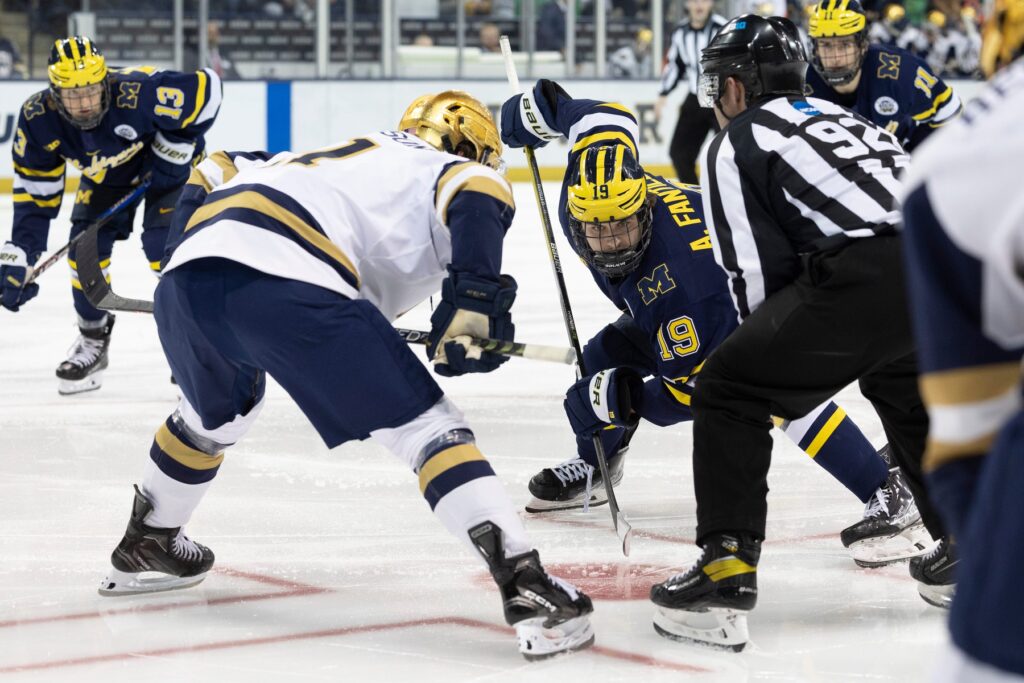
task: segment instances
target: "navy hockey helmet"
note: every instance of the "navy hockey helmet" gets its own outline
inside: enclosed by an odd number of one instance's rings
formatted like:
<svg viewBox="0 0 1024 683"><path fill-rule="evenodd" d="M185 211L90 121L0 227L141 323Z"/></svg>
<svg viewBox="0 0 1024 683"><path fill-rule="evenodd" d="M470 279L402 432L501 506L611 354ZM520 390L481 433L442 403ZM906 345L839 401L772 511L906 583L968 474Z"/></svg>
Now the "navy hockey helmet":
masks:
<svg viewBox="0 0 1024 683"><path fill-rule="evenodd" d="M702 52L702 73L698 87L698 100L703 107L712 107L719 101L725 80L730 77L736 77L745 87L747 104L771 96L794 94L803 95L807 65L806 55L795 26L790 20L782 17L762 17L751 13L733 19L723 26Z"/></svg>

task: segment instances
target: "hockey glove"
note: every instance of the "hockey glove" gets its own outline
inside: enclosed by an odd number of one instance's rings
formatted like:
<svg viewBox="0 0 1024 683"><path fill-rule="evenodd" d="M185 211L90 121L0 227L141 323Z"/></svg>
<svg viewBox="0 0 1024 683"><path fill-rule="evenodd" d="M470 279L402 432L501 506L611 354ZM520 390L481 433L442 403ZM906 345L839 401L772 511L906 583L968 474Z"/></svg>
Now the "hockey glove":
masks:
<svg viewBox="0 0 1024 683"><path fill-rule="evenodd" d="M39 285L35 284L24 285L27 278L28 262L24 249L8 241L0 251L0 305L12 311L18 311L21 305L36 296L39 290Z"/></svg>
<svg viewBox="0 0 1024 683"><path fill-rule="evenodd" d="M428 359L432 360L436 372L443 376L457 376L467 373L490 372L506 361L508 357L484 351L471 344L472 338L489 338L510 341L514 339L514 328L509 311L515 299L517 284L511 276L502 275L497 282L470 274L449 269L449 274L442 286L441 301L431 317L431 328L427 350Z"/></svg>
<svg viewBox="0 0 1024 683"><path fill-rule="evenodd" d="M643 393L643 377L631 368L621 367L602 371L579 380L568 391L563 404L572 429L578 436L589 437L609 425L624 427L634 426L640 419L635 410Z"/></svg>
<svg viewBox="0 0 1024 683"><path fill-rule="evenodd" d="M150 161L151 181L147 196L147 200L161 196L184 185L188 179L191 169L191 164L195 151L195 145L194 141L173 139L159 132L155 136L150 147Z"/></svg>
<svg viewBox="0 0 1024 683"><path fill-rule="evenodd" d="M542 147L550 141L563 136L555 128L558 97L571 98L559 84L546 79L540 79L537 83L532 92L514 96L503 104L501 114L501 134L503 143L513 148L528 146L533 148Z"/></svg>

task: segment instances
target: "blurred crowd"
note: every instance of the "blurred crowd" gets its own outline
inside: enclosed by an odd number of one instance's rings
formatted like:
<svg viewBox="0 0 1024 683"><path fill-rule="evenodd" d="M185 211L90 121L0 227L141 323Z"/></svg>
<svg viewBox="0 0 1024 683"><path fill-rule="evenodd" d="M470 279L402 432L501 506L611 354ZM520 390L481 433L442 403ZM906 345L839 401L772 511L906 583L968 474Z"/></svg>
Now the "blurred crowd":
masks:
<svg viewBox="0 0 1024 683"><path fill-rule="evenodd" d="M902 0L898 2L865 2L865 8L873 21L870 31L871 42L898 46L926 60L935 73L946 78L971 78L979 76L981 12L975 0ZM650 25L652 0L606 0L605 5L609 18L637 23L638 31L616 40L609 39L607 73L612 78L655 78L663 60L652 55L652 31L643 24ZM420 17L453 20L460 2L464 3L465 15L474 21L473 33L483 51L497 51L498 26L479 22L513 20L521 17L527 0L395 0L399 17ZM211 17L225 19L237 16L287 18L314 23L316 0L217 0L211 3ZM34 35L63 35L69 13L81 9L80 0L0 0L0 10L27 13ZM535 49L543 51L562 51L564 47L567 0L533 0L537 31ZM786 13L798 23L806 23L806 7L798 0L716 0L715 12L727 17L750 11L764 15ZM96 12L169 12L168 0L90 0L89 9ZM15 37L0 35L0 79L26 78L27 72ZM683 0L665 0L665 46L674 25L686 17ZM353 12L358 18L372 20L381 16L381 1L353 0ZM592 21L596 4L595 0L574 0L578 21ZM346 0L328 0L332 19L345 19ZM226 49L215 55L219 65L222 59L226 77L232 77L230 56ZM436 43L428 31L415 37L414 44L428 46ZM216 50L220 32L209 39Z"/></svg>

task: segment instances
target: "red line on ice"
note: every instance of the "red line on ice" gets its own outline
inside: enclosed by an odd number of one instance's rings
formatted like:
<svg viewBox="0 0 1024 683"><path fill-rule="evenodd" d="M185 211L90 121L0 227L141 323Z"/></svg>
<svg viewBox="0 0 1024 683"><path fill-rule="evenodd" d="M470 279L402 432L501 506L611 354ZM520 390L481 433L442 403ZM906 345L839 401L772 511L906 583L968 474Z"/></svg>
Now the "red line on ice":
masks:
<svg viewBox="0 0 1024 683"><path fill-rule="evenodd" d="M458 617L447 617L403 621L371 625L339 628L247 639L240 639L195 645L163 648L137 652L127 652L31 663L4 667L0 667L0 674L79 666L107 662L128 660L143 657L155 657L224 649L281 643L302 640L335 637L434 625L455 625L504 633L511 633L511 628L477 620ZM595 654L642 665L691 673L708 673L712 670L696 666L668 661L602 646L595 646L589 650Z"/></svg>

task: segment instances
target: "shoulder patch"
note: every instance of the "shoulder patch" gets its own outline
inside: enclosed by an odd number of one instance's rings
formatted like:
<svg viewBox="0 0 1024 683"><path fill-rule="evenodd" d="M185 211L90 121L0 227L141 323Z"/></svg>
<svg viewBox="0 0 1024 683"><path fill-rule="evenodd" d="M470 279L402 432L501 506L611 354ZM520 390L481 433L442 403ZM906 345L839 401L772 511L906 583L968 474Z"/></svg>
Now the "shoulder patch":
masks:
<svg viewBox="0 0 1024 683"><path fill-rule="evenodd" d="M881 96L874 101L874 108L877 113L883 116L891 116L897 113L899 109L898 102L893 98L888 96Z"/></svg>
<svg viewBox="0 0 1024 683"><path fill-rule="evenodd" d="M791 102L794 109L807 116L817 116L822 115L820 111L808 102L803 100Z"/></svg>

